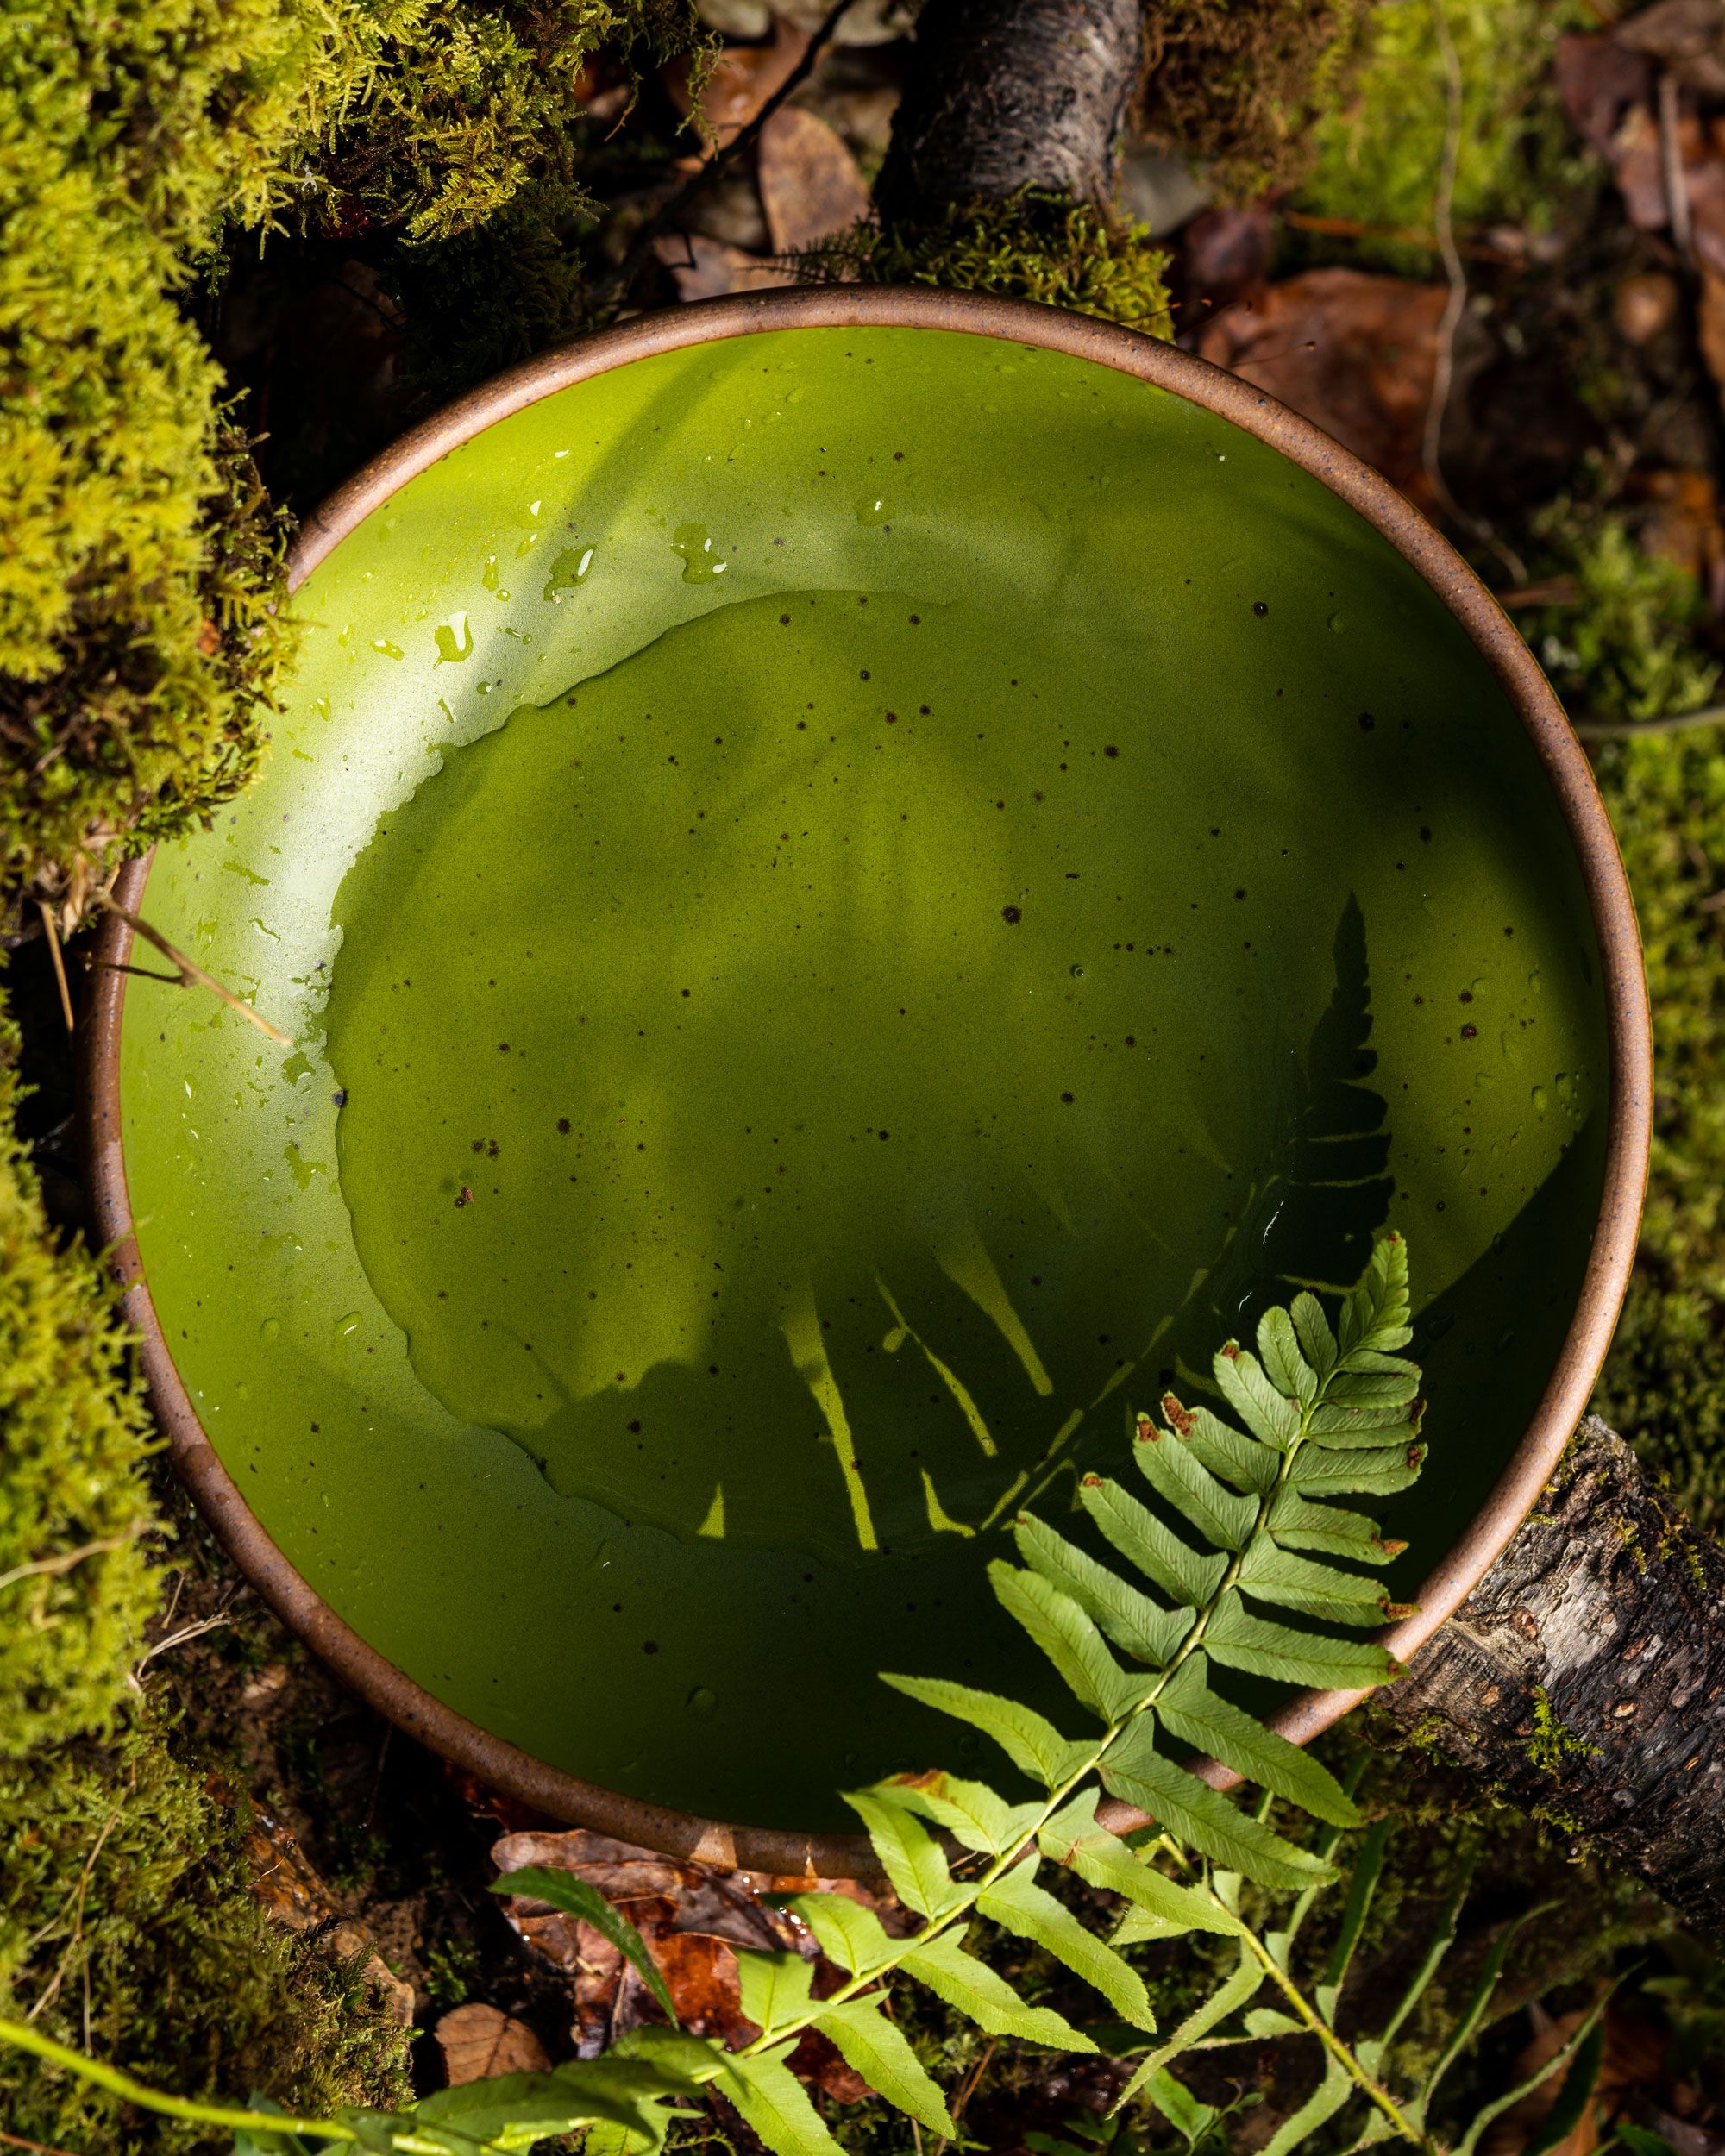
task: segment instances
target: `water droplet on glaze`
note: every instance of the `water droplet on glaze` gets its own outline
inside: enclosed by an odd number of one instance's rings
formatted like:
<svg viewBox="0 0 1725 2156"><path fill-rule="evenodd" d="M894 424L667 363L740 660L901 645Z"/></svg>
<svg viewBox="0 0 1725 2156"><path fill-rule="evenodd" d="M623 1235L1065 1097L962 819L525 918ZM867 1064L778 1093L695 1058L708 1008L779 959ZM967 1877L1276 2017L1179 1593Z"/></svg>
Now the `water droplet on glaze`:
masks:
<svg viewBox="0 0 1725 2156"><path fill-rule="evenodd" d="M890 503L884 497L865 498L855 505L857 522L864 527L878 527L888 522L893 513Z"/></svg>
<svg viewBox="0 0 1725 2156"><path fill-rule="evenodd" d="M466 661L474 653L474 642L467 613L459 611L448 624L441 624L434 630L439 664Z"/></svg>
<svg viewBox="0 0 1725 2156"><path fill-rule="evenodd" d="M1572 1103L1575 1093L1575 1080L1573 1075L1567 1072L1560 1072L1556 1075L1554 1084L1559 1099L1566 1105Z"/></svg>
<svg viewBox="0 0 1725 2156"><path fill-rule="evenodd" d="M1070 968L1070 977L1076 980L1085 978L1085 968L1081 964L1074 964Z"/></svg>
<svg viewBox="0 0 1725 2156"><path fill-rule="evenodd" d="M716 1694L706 1685L697 1685L689 1693L686 1702L688 1711L701 1716L712 1714L717 1704Z"/></svg>
<svg viewBox="0 0 1725 2156"><path fill-rule="evenodd" d="M361 1319L360 1313L351 1312L336 1319L334 1334L338 1340L352 1336L361 1327Z"/></svg>
<svg viewBox="0 0 1725 2156"><path fill-rule="evenodd" d="M546 601L559 603L563 592L576 588L587 576L596 549L590 547L563 549L552 562L549 573L542 595Z"/></svg>
<svg viewBox="0 0 1725 2156"><path fill-rule="evenodd" d="M377 638L373 640L371 648L383 655L398 661L404 657L402 648L387 639Z"/></svg>
<svg viewBox="0 0 1725 2156"><path fill-rule="evenodd" d="M672 550L682 557L684 563L682 580L687 584L708 584L726 572L729 563L712 555L712 543L706 526L693 523L678 526L671 542Z"/></svg>
<svg viewBox="0 0 1725 2156"><path fill-rule="evenodd" d="M279 1337L281 1327L279 1318L270 1316L263 1320L260 1329L261 1338L267 1343L273 1341Z"/></svg>
<svg viewBox="0 0 1725 2156"><path fill-rule="evenodd" d="M1328 617L1328 627L1333 632L1341 633L1346 627L1344 617L1338 611Z"/></svg>
<svg viewBox="0 0 1725 2156"><path fill-rule="evenodd" d="M493 554L487 556L481 579L484 588L493 592L499 591L499 572L498 557Z"/></svg>

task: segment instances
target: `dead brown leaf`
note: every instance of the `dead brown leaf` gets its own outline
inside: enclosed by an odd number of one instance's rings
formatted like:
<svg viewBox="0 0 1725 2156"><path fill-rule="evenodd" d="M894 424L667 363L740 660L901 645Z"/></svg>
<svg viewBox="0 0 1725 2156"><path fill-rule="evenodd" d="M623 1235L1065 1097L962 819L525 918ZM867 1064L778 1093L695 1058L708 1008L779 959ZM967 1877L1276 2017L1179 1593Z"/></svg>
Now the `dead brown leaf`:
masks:
<svg viewBox="0 0 1725 2156"><path fill-rule="evenodd" d="M1205 326L1198 341L1199 354L1268 392L1329 433L1416 500L1428 499L1431 487L1421 461L1422 436L1435 373L1438 328L1446 301L1445 287L1340 268L1308 272L1268 289Z"/></svg>
<svg viewBox="0 0 1725 2156"><path fill-rule="evenodd" d="M1725 538L1717 487L1710 474L1692 470L1654 470L1638 478L1634 491L1649 506L1639 535L1644 549L1682 567L1716 603L1725 590ZM1709 277L1703 281L1714 295L1711 304L1716 312L1712 332L1719 341L1722 364L1725 361L1725 283ZM1708 334L1709 301L1703 297L1701 324L1703 341Z"/></svg>
<svg viewBox="0 0 1725 2156"><path fill-rule="evenodd" d="M1611 28L1611 41L1629 52L1644 54L1671 72L1682 87L1711 97L1725 95L1725 0L1655 0L1655 4Z"/></svg>
<svg viewBox="0 0 1725 2156"><path fill-rule="evenodd" d="M659 260L670 271L680 300L686 302L787 285L795 281L793 273L770 260L762 260L730 244L697 233L672 233L656 238L653 249Z"/></svg>
<svg viewBox="0 0 1725 2156"><path fill-rule="evenodd" d="M831 125L810 113L788 105L775 113L762 132L757 155L758 185L773 248L780 255L805 249L856 223L868 211L871 197L856 160Z"/></svg>
<svg viewBox="0 0 1725 2156"><path fill-rule="evenodd" d="M722 147L754 119L769 97L779 89L800 60L809 44L808 32L775 16L771 39L762 43L727 46L700 96L700 120L708 139ZM680 113L687 117L693 108L687 56L668 63L662 74L666 87Z"/></svg>
<svg viewBox="0 0 1725 2156"><path fill-rule="evenodd" d="M1570 122L1597 154L1609 159L1626 111L1648 99L1654 82L1652 65L1646 55L1630 51L1608 35L1571 33L1559 38L1553 62L1553 83Z"/></svg>
<svg viewBox="0 0 1725 2156"><path fill-rule="evenodd" d="M491 1852L501 1872L537 1865L568 1871L605 1895L641 1932L663 1977L683 2027L732 2045L751 2040L759 2031L742 2013L735 1948L799 1952L814 1963L817 1997L843 1981L842 1973L821 1959L805 1927L762 1900L764 1894L816 1890L844 1893L874 1908L890 1930L902 1930L909 1921L897 1902L854 1883L767 1877L668 1858L586 1830L506 1834ZM626 2030L658 2015L649 1991L620 1951L583 1921L529 1900L509 1896L504 1905L511 1923L535 1952L568 1977L574 2007L574 2040L580 2057L596 2056ZM809 2031L790 2057L793 2071L839 2102L859 2102L869 2091L825 2038Z"/></svg>
<svg viewBox="0 0 1725 2156"><path fill-rule="evenodd" d="M1590 2156L1603 2138L1603 2125L1622 2108L1627 2098L1657 2084L1670 2039L1639 2017L1614 2005L1604 2015L1605 2042L1598 2079L1575 2128L1549 2151L1549 2156ZM1480 2156L1517 2156L1548 2117L1563 2085L1563 2073L1556 2072L1494 2122L1484 2139ZM1585 2019L1584 2008L1553 2018L1535 2009L1536 2033L1513 2065L1511 2085L1525 2080L1553 2059Z"/></svg>
<svg viewBox="0 0 1725 2156"><path fill-rule="evenodd" d="M364 1956L363 1972L382 2000L391 2017L404 2028L413 2025L417 1994L386 1965L367 1926L341 1912L326 1884L304 1855L293 1834L266 1807L253 1803L242 1826L242 1849L253 1874L252 1890L269 1915L288 1930L312 1937L332 1959L346 1964ZM211 1777L207 1785L212 1795L231 1804L235 1794L221 1777Z"/></svg>
<svg viewBox="0 0 1725 2156"><path fill-rule="evenodd" d="M456 2008L441 2016L433 2032L443 2059L448 2084L452 2087L504 2073L548 2071L552 2062L531 2028L488 2004L472 2002Z"/></svg>
<svg viewBox="0 0 1725 2156"><path fill-rule="evenodd" d="M1244 208L1217 204L1201 209L1186 223L1179 241L1185 286L1182 322L1188 329L1206 323L1210 316L1260 296L1267 282L1269 264L1275 243L1276 222L1272 207L1262 202Z"/></svg>

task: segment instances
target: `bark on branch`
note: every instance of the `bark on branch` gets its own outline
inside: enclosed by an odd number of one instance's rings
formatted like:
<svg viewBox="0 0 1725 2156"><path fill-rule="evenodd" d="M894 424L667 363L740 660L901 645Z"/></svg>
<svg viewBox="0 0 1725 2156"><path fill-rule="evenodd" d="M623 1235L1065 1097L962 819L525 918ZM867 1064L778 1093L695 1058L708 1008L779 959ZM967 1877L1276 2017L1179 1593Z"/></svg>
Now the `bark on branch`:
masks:
<svg viewBox="0 0 1725 2156"><path fill-rule="evenodd" d="M1102 202L1110 192L1117 141L1138 80L1143 38L1139 0L928 0L917 22L917 61L895 117L890 147L875 191L878 208L888 221L933 222L955 204L1005 198L1027 185L1079 199Z"/></svg>
<svg viewBox="0 0 1725 2156"><path fill-rule="evenodd" d="M1725 1937L1725 1550L1689 1525L1645 1476L1630 1448L1595 1416L1584 1421L1537 1507L1477 1589L1416 1658L1408 1676L1379 1695L1365 1727L1377 1740L1427 1744L1527 1810L1592 1842L1603 1854L1645 1879L1680 1912L1716 1937Z"/></svg>

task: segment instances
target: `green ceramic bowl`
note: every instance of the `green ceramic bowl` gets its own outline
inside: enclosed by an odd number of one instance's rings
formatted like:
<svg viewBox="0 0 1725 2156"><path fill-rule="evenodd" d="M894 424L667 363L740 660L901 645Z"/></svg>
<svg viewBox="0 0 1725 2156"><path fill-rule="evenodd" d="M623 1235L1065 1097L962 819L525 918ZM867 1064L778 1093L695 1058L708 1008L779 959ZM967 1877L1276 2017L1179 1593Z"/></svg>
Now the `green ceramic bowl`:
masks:
<svg viewBox="0 0 1725 2156"><path fill-rule="evenodd" d="M1533 661L1463 565L1390 490L1304 423L1189 356L1074 317L930 293L820 291L684 310L549 357L478 393L362 474L305 532L296 568L303 655L260 780L204 834L131 872L130 902L295 1039L285 1052L216 1002L112 975L96 1031L103 1228L123 1250L157 1398L185 1467L241 1558L297 1626L399 1720L548 1808L646 1839L782 1865L844 1821L838 1786L953 1754L950 1730L874 1682L881 1668L1035 1686L982 1576L1002 1521L1024 1503L1063 1515L1079 1473L1120 1458L1128 1416L1297 1282L1347 1282L1385 1224L1409 1238L1431 1406L1429 1469L1394 1521L1428 1631L1508 1536L1584 1400L1622 1295L1647 1144L1646 1017L1628 897L1585 765ZM1326 1697L1287 1716L1302 1734L1347 1703Z"/></svg>

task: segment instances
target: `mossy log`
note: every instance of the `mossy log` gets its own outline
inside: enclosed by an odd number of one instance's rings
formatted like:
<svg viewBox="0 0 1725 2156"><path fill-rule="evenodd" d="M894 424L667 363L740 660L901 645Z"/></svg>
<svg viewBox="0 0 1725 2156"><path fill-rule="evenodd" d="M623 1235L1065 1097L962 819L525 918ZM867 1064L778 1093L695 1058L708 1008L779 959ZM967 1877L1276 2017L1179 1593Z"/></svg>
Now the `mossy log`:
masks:
<svg viewBox="0 0 1725 2156"><path fill-rule="evenodd" d="M1558 1831L1574 1837L1646 1881L1702 1929L1725 1939L1725 1549L1690 1525L1645 1473L1630 1448L1596 1416L1588 1417L1535 1508L1477 1587L1365 1716L1366 1733L1380 1742L1433 1750Z"/></svg>

